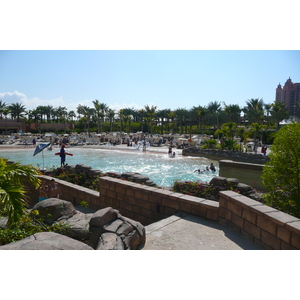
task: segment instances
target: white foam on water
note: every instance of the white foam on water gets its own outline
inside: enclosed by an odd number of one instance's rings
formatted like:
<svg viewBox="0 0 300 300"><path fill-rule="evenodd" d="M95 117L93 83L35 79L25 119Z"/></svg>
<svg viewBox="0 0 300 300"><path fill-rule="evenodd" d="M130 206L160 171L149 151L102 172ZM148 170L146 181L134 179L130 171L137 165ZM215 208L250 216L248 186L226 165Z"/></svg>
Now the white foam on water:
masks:
<svg viewBox="0 0 300 300"><path fill-rule="evenodd" d="M175 158L170 158L166 152L156 153L131 150L132 151L122 151L115 149L107 149L75 148L66 148L66 152L70 152L74 156L66 156L66 162L70 165L82 164L90 166L94 169L99 169L105 172L113 172L117 173L130 172L136 172L148 177L159 186L172 186L175 180L209 182L213 177L218 175L219 171L218 162L199 157L190 157L177 154ZM13 149L0 151L0 156L7 158L12 161L19 161L23 164L32 164L36 166L42 167L44 162L44 167L47 169L55 168L60 166L60 156L54 154L60 150L54 149L51 151L45 150L33 157L34 148L29 149ZM204 170L212 161L216 167L217 171L200 174L194 171L198 169Z"/></svg>

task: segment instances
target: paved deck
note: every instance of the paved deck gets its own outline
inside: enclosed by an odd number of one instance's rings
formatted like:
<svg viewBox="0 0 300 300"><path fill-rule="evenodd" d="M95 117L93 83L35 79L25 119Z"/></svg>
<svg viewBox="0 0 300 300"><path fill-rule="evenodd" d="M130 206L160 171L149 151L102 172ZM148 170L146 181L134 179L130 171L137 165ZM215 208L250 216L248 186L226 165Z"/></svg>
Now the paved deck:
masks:
<svg viewBox="0 0 300 300"><path fill-rule="evenodd" d="M143 250L260 250L260 249L231 229L216 222L184 213L180 213L147 226L146 227L146 243Z"/></svg>

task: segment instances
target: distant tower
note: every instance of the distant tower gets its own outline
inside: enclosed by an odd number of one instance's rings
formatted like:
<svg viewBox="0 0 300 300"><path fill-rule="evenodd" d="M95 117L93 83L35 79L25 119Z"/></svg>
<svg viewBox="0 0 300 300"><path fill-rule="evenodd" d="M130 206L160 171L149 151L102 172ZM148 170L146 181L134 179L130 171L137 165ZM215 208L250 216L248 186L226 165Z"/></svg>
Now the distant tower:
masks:
<svg viewBox="0 0 300 300"><path fill-rule="evenodd" d="M284 83L286 84L282 87L279 83L276 89L276 93L275 100L276 101L284 103L289 112L290 116L298 116L299 112L300 100L300 83L293 83L291 79L290 78Z"/></svg>

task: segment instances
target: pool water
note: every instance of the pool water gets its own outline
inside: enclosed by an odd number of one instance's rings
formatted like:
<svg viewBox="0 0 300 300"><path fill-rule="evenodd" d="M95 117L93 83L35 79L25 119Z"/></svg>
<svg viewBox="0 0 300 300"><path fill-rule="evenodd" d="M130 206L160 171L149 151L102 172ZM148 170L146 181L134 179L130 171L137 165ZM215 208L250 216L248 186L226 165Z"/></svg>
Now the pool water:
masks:
<svg viewBox="0 0 300 300"><path fill-rule="evenodd" d="M66 156L66 163L70 165L82 164L90 166L94 169L99 169L105 172L113 172L117 173L130 172L136 172L148 177L159 186L163 186L172 187L175 180L209 182L213 177L218 175L219 171L218 162L199 157L189 157L178 155L174 158L169 158L167 153L152 152L146 151L146 152L134 150L122 151L115 149L103 149L77 148L66 148L66 152L71 152L73 156ZM32 164L36 167L50 169L55 168L60 166L60 156L55 154L60 149L46 150L34 156L33 157L34 148L20 149L0 150L0 156L8 159L12 161L18 161L24 164ZM208 172L201 174L194 172L196 169L204 170L212 161L216 167L216 172Z"/></svg>

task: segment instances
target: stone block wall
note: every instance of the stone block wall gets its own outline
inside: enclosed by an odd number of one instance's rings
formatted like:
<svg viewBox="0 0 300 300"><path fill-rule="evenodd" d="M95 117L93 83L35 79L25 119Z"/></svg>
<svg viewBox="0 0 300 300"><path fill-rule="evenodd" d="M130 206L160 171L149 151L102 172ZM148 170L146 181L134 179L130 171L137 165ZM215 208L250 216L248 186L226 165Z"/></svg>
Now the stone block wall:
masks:
<svg viewBox="0 0 300 300"><path fill-rule="evenodd" d="M61 180L55 178L55 180L58 184L61 190L61 199L69 201L75 206L79 206L82 201L85 201L89 203L89 207L96 210L106 207L100 205L99 196L99 192L80 186ZM27 188L27 192L26 194L30 200L28 205L35 205L38 201L39 195L39 191L36 189L26 181L25 182ZM53 177L43 175L37 177L47 183L45 184L50 184L50 182L53 178Z"/></svg>
<svg viewBox="0 0 300 300"><path fill-rule="evenodd" d="M238 178L240 182L247 184L256 189L261 191L265 191L265 187L263 186L261 177L263 170L264 165L258 164L249 163L241 162L237 162L230 160L219 160L219 176L223 177L232 178Z"/></svg>
<svg viewBox="0 0 300 300"><path fill-rule="evenodd" d="M218 209L219 205L217 202L181 194L170 191L138 184L110 177L100 177L100 193L101 205L110 206L120 211L121 214L140 222L144 225L148 225L152 223L177 213L181 211L217 221L218 221Z"/></svg>
<svg viewBox="0 0 300 300"><path fill-rule="evenodd" d="M83 201L88 202L90 207L96 210L109 207L119 210L122 215L139 222L145 226L157 221L175 214L179 212L183 212L213 220L233 229L246 238L251 240L254 244L266 249L286 250L293 249L300 249L300 219L294 217L239 194L232 191L226 191L220 192L220 198L219 202L199 198L153 187L146 186L131 182L109 177L100 177L99 181L100 187L100 193L80 186L56 179L55 180L60 186L62 193L62 199L72 202L74 206L79 205ZM33 188L27 185L28 191L28 195L32 200L32 204L38 203L38 192ZM53 177L43 176L39 178L50 182Z"/></svg>
<svg viewBox="0 0 300 300"><path fill-rule="evenodd" d="M226 226L231 227L245 237L251 240L255 244L266 249L287 250L296 249L300 249L300 219L299 219L256 201L231 191L226 191L224 192L220 192L219 209L219 222Z"/></svg>

